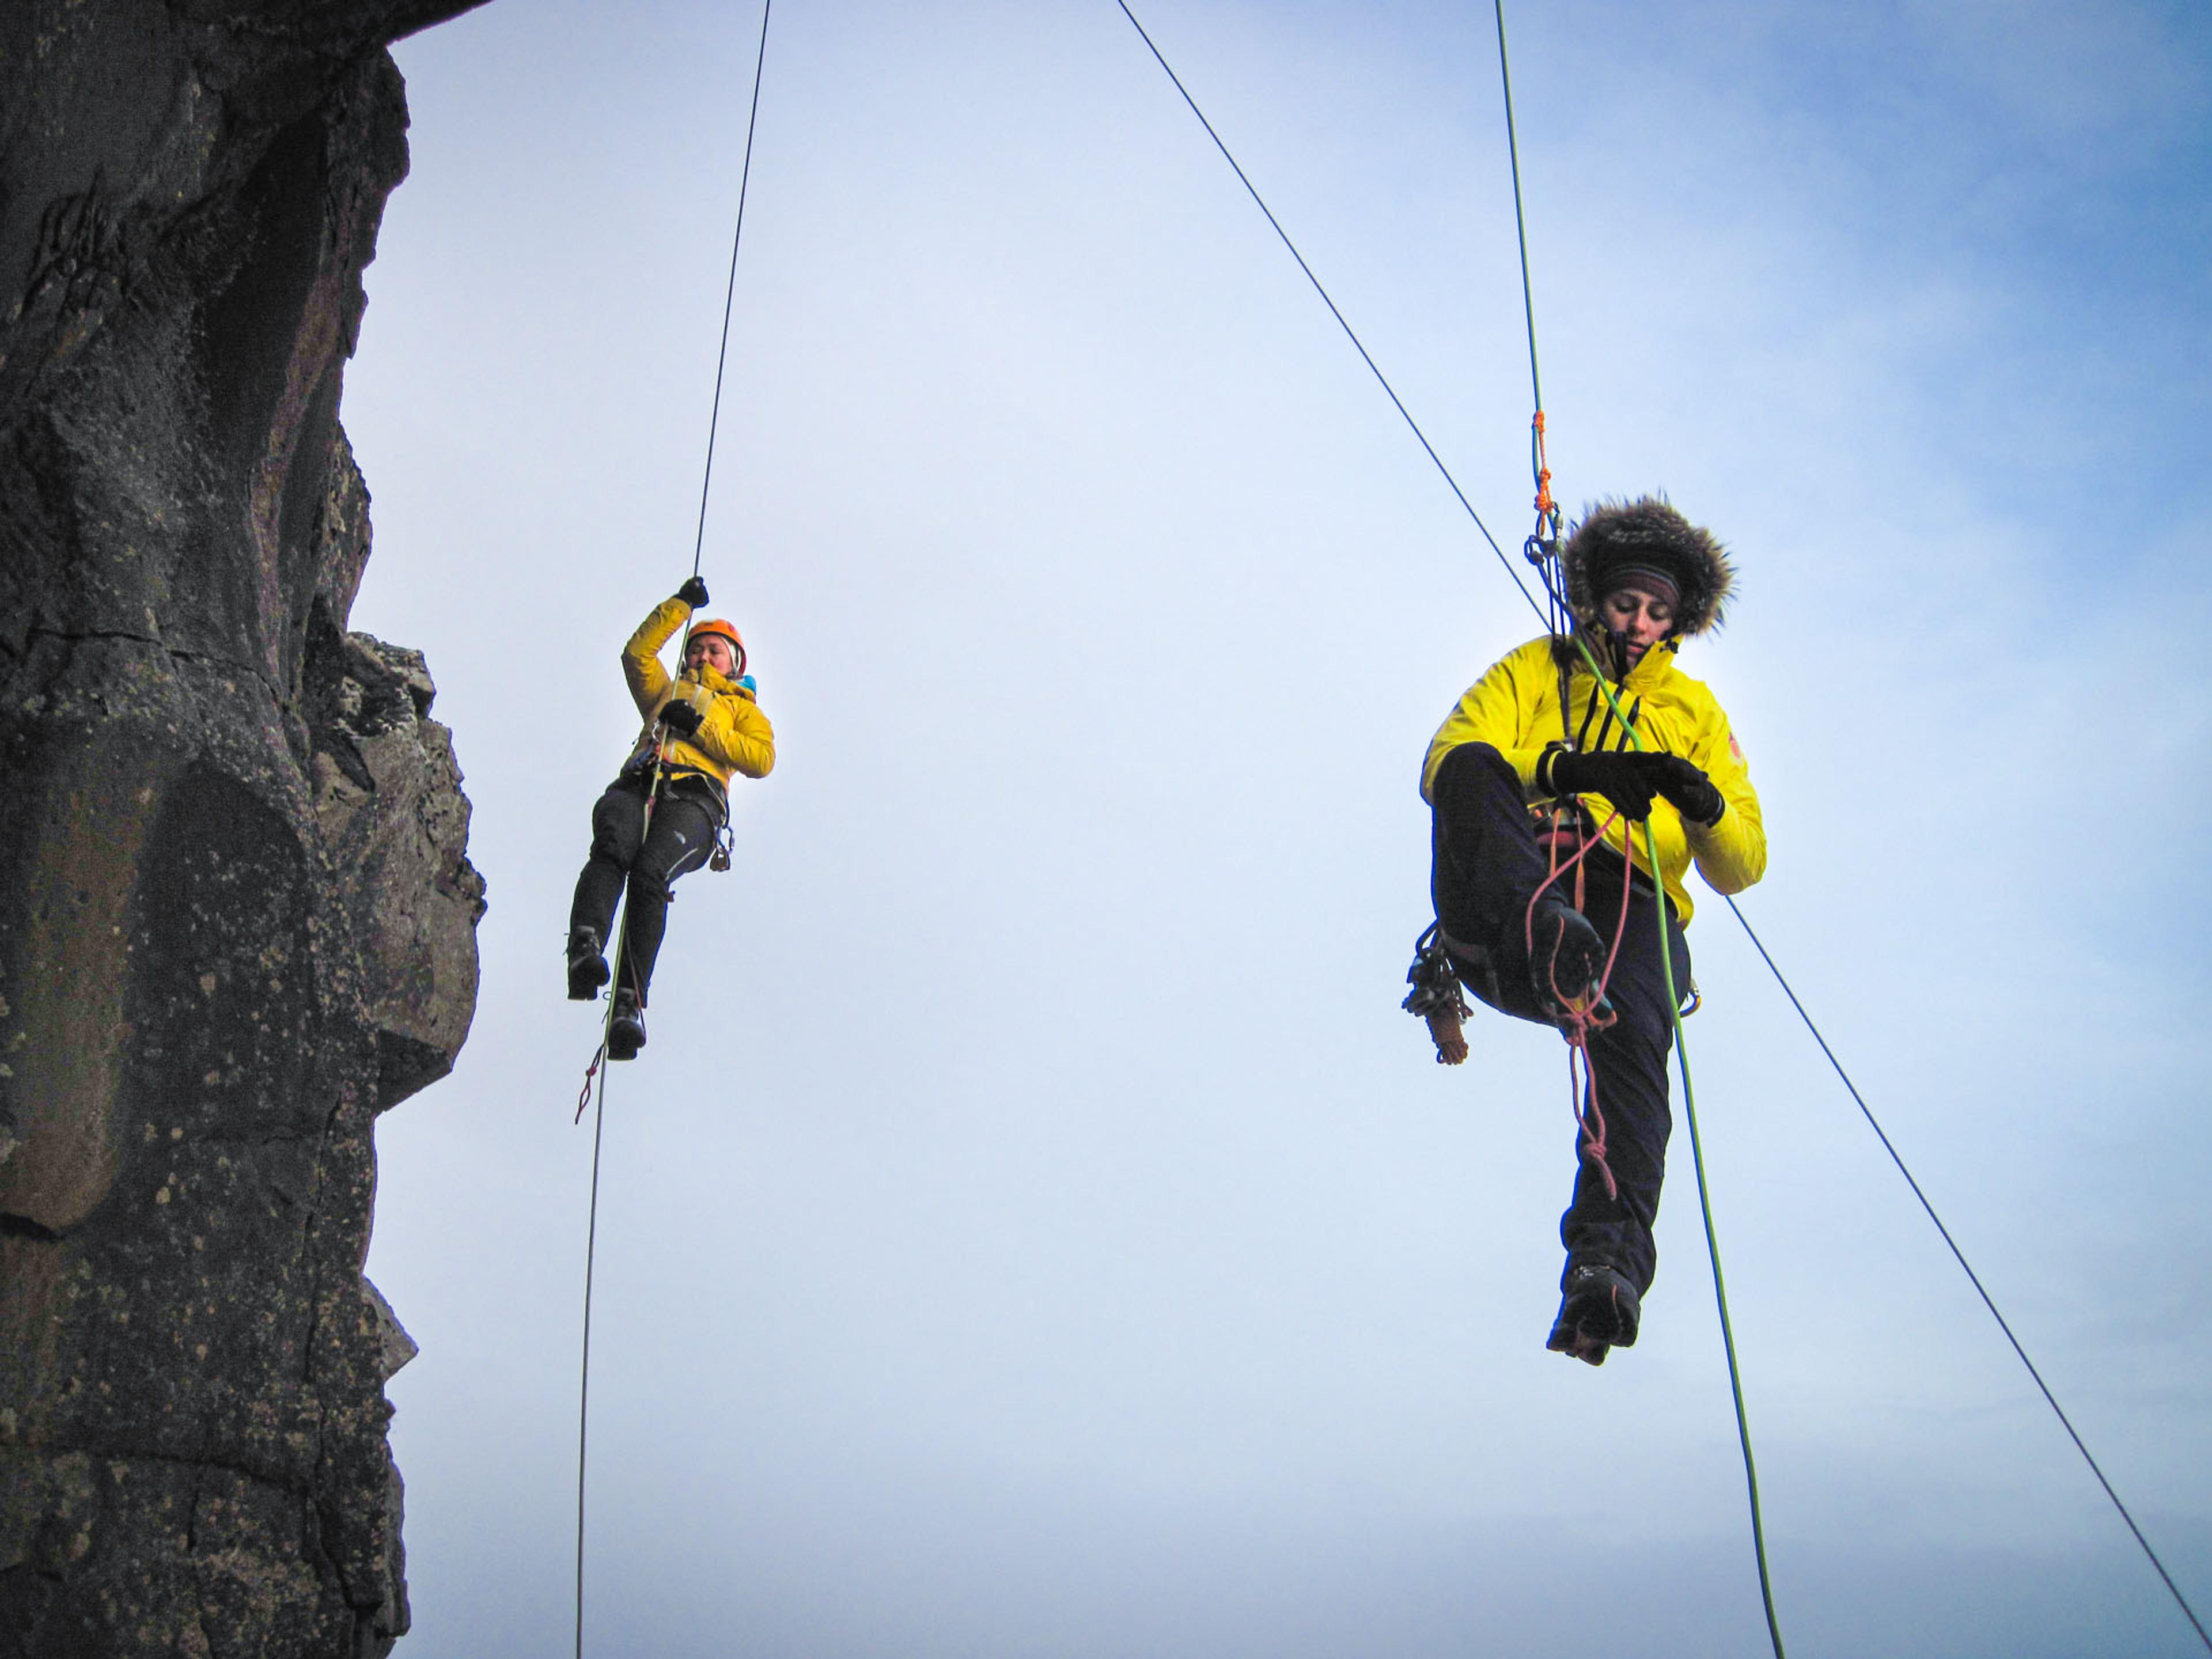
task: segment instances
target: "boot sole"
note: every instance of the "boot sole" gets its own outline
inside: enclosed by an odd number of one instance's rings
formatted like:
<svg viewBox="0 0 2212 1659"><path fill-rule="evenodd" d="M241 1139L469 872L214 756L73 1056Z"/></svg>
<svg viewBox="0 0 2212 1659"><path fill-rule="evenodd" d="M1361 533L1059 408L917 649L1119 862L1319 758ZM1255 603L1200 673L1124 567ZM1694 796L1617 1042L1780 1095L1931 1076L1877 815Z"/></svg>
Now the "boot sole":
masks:
<svg viewBox="0 0 2212 1659"><path fill-rule="evenodd" d="M1602 1365L1609 1349L1607 1343L1591 1338L1563 1321L1556 1324L1547 1342L1547 1350L1565 1354L1594 1367Z"/></svg>
<svg viewBox="0 0 2212 1659"><path fill-rule="evenodd" d="M1640 1310L1622 1303L1622 1287L1610 1286L1585 1291L1570 1300L1561 1310L1559 1324L1571 1327L1583 1339L1605 1346L1625 1347L1635 1346L1640 1322Z"/></svg>
<svg viewBox="0 0 2212 1659"><path fill-rule="evenodd" d="M641 1027L617 1023L611 1026L607 1041L608 1058L614 1062L632 1060L646 1044L646 1036Z"/></svg>
<svg viewBox="0 0 2212 1659"><path fill-rule="evenodd" d="M1536 955L1530 967L1539 1004L1553 1023L1561 1023L1577 1012L1601 1024L1609 1023L1613 1012L1608 1000L1601 995L1592 1000L1590 994L1603 972L1607 956L1606 943L1586 918L1570 908L1559 906L1546 919L1552 930L1548 942L1544 938L1545 926L1537 927Z"/></svg>

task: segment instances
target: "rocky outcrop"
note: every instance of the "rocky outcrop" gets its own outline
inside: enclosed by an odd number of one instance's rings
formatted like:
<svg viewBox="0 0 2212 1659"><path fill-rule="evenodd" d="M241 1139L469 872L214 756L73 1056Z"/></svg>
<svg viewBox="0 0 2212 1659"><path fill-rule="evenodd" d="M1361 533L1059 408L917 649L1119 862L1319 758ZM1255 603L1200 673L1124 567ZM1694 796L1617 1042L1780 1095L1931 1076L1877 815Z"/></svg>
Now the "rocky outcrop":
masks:
<svg viewBox="0 0 2212 1659"><path fill-rule="evenodd" d="M15 0L0 10L0 1655L383 1655L408 1622L383 1383L413 1350L362 1270L370 1229L374 1116L448 1070L472 1013L482 884L465 856L468 808L422 659L347 629L369 538L366 495L337 417L382 204L405 171L404 89L384 46L469 3L465 0Z"/></svg>

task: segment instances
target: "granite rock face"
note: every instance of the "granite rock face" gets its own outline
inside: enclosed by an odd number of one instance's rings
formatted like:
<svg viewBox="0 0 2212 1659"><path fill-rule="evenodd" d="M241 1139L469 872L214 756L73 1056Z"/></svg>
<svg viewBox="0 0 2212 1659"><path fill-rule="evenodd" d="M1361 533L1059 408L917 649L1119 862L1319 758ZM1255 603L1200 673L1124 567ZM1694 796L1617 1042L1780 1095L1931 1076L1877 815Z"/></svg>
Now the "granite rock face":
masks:
<svg viewBox="0 0 2212 1659"><path fill-rule="evenodd" d="M483 884L465 856L468 805L421 657L347 630L369 538L367 496L337 416L383 202L406 170L404 89L385 46L471 0L15 0L0 11L0 1656L384 1655L408 1621L383 1384L413 1348L362 1271L372 1218L374 1115L448 1071L472 1014Z"/></svg>

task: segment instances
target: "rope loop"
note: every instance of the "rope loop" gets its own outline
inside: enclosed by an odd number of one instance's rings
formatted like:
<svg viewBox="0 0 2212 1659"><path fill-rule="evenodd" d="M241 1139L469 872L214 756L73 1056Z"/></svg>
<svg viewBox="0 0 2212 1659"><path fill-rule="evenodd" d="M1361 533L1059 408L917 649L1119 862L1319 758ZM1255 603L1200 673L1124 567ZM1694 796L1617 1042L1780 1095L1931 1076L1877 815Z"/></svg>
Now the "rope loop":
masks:
<svg viewBox="0 0 2212 1659"><path fill-rule="evenodd" d="M1550 956L1541 964L1560 1033L1569 1048L1570 1106L1581 1133L1581 1155L1598 1170L1609 1199L1618 1198L1618 1184L1607 1160L1606 1122L1599 1104L1594 1068L1587 1048L1591 1035L1611 1027L1619 1017L1607 999L1607 990L1624 941L1633 889L1625 869L1621 907L1607 956L1596 981L1581 996L1569 997L1556 977L1559 939L1554 938ZM1616 811L1596 827L1585 820L1579 807L1559 801L1549 811L1550 826L1538 836L1547 849L1548 876L1531 896L1524 913L1524 933L1533 965L1538 957L1534 924L1536 907L1544 892L1572 876L1572 902L1578 911L1586 907L1585 861L1620 816ZM1572 854L1561 861L1562 846L1572 846Z"/></svg>
<svg viewBox="0 0 2212 1659"><path fill-rule="evenodd" d="M581 1116L591 1103L594 1081L607 1056L607 1043L603 1040L596 1050L585 1073L574 1116L571 1124L580 1125Z"/></svg>

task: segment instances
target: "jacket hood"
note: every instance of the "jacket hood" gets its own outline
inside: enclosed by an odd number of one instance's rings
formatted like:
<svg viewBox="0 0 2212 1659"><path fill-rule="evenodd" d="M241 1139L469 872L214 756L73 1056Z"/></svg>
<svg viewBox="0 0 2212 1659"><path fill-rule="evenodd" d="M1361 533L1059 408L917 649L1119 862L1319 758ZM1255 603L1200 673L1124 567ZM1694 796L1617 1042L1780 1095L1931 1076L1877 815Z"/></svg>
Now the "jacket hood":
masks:
<svg viewBox="0 0 2212 1659"><path fill-rule="evenodd" d="M1675 610L1675 635L1689 636L1719 628L1735 580L1734 568L1723 544L1705 528L1692 524L1661 495L1647 495L1626 501L1603 500L1590 507L1559 551L1568 605L1581 618L1588 620L1607 590L1607 573L1624 565L1645 565L1662 568L1674 579L1680 596Z"/></svg>

